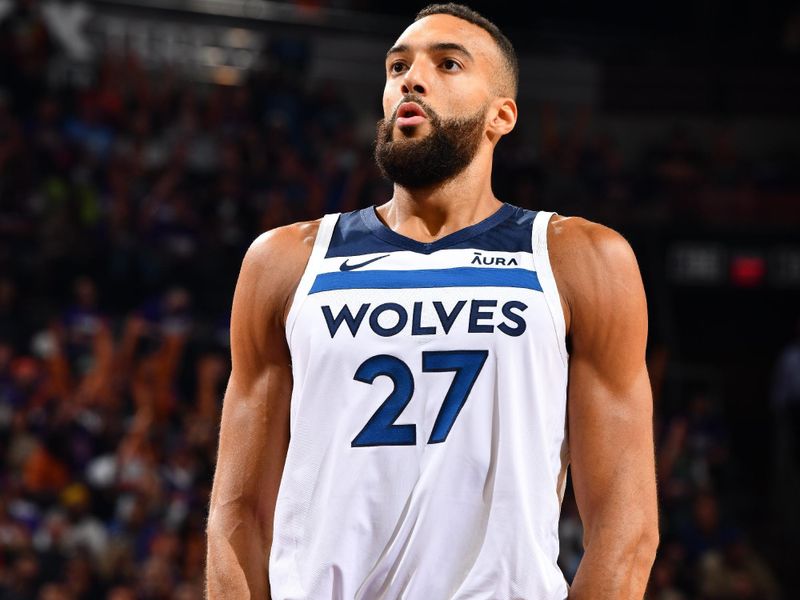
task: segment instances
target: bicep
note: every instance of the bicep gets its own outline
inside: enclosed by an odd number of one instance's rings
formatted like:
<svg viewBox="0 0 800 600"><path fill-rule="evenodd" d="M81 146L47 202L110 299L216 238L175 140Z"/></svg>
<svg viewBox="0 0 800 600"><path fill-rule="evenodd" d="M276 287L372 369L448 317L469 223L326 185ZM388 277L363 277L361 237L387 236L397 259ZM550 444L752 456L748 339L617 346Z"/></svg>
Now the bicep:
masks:
<svg viewBox="0 0 800 600"><path fill-rule="evenodd" d="M647 308L641 277L633 251L622 236L604 227L589 246L572 303L572 342L568 394L568 421L573 484L579 509L586 527L587 541L595 527L626 522L635 525L652 522L655 509L655 475L652 426L652 396L645 358L647 331Z"/></svg>

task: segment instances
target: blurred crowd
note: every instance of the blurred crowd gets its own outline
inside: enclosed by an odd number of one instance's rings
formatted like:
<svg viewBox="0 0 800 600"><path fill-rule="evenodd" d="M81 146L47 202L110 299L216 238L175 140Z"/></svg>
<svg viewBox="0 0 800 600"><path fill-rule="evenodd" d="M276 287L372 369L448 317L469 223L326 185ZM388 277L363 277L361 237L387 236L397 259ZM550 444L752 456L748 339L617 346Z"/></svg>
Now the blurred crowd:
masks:
<svg viewBox="0 0 800 600"><path fill-rule="evenodd" d="M243 252L259 233L285 223L386 201L392 192L373 164L371 149L353 131L354 111L330 83L308 90L302 69L269 60L238 87L189 85L172 68L146 69L134 55L103 57L87 86L51 77L57 47L31 3L22 3L0 23L0 598L54 600L199 599L203 593L204 528L216 450L218 419L229 367L229 305ZM664 223L677 218L724 221L753 219L760 206L781 206L784 220L799 219L798 155L780 152L755 160L742 158L728 130L704 148L683 128L667 132L633 162L624 160L610 135L588 134L588 115L578 116L570 134L560 133L554 107L541 107L542 135L535 142L518 135L499 144L495 169L498 196L518 205L587 216L612 225L629 222ZM658 600L779 598L776 580L725 503L731 484L726 425L714 397L699 392L671 414L659 415L657 434L664 540L655 566L649 597ZM580 558L580 525L573 500L564 504L562 567L571 578Z"/></svg>

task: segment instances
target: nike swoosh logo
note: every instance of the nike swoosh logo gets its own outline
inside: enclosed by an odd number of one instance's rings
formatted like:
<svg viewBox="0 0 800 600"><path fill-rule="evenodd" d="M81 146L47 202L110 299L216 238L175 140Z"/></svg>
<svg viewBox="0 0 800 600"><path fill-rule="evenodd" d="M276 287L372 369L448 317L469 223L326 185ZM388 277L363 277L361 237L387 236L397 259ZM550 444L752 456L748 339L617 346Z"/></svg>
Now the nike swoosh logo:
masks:
<svg viewBox="0 0 800 600"><path fill-rule="evenodd" d="M349 271L357 269L384 258L390 255L386 254L381 256L375 257L360 263L352 264L348 264L349 259L346 259L340 266L340 271Z"/></svg>

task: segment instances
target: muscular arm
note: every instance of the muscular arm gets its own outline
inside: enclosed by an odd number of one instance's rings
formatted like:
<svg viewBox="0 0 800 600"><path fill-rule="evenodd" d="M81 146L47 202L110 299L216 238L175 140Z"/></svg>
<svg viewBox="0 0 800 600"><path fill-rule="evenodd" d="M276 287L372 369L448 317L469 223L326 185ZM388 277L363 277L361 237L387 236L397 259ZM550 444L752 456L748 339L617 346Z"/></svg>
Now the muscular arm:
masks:
<svg viewBox="0 0 800 600"><path fill-rule="evenodd" d="M243 260L232 303L230 332L232 368L223 403L218 453L207 526L208 551L206 580L208 598L269 598L268 558L271 545L274 508L289 441L289 408L292 383L290 357L284 334L286 312L308 259L318 222L282 227L262 235L253 242Z"/></svg>
<svg viewBox="0 0 800 600"><path fill-rule="evenodd" d="M647 311L645 295L636 259L627 241L614 230L578 217L554 218L549 235L554 272L566 307L568 331L572 341L568 391L568 424L572 479L577 503L584 526L584 555L570 591L570 599L642 599L658 542L657 510L652 421L652 396L645 358L647 331Z"/></svg>

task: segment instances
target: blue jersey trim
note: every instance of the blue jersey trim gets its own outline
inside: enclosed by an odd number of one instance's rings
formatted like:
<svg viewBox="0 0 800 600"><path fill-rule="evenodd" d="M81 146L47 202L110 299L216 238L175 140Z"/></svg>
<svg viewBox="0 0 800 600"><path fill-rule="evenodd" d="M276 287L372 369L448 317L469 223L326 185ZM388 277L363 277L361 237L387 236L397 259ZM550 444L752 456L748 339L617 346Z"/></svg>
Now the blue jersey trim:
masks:
<svg viewBox="0 0 800 600"><path fill-rule="evenodd" d="M337 257L353 257L361 255L383 252L393 252L401 249L387 244L373 234L365 224L360 214L362 210L357 210L341 214L336 224L326 254L326 258Z"/></svg>
<svg viewBox="0 0 800 600"><path fill-rule="evenodd" d="M432 242L421 242L400 234L387 227L378 217L374 206L362 211L361 216L367 226L376 236L390 243L412 251L428 254L445 247L449 247L468 238L472 238L493 227L507 218L514 212L514 207L504 202L493 214L477 223L454 232Z"/></svg>
<svg viewBox="0 0 800 600"><path fill-rule="evenodd" d="M537 211L528 210L505 203L496 212L480 222L462 229L431 243L419 242L395 232L382 223L376 214L374 206L341 214L339 218L326 253L326 258L341 257L355 257L361 255L409 250L428 255L442 248L510 252L532 252L531 241L531 226Z"/></svg>
<svg viewBox="0 0 800 600"><path fill-rule="evenodd" d="M524 288L542 291L536 271L518 268L499 268L457 267L446 269L397 270L377 270L321 273L317 276L309 292L311 294L326 291L352 289L397 289L451 287L507 287Z"/></svg>

